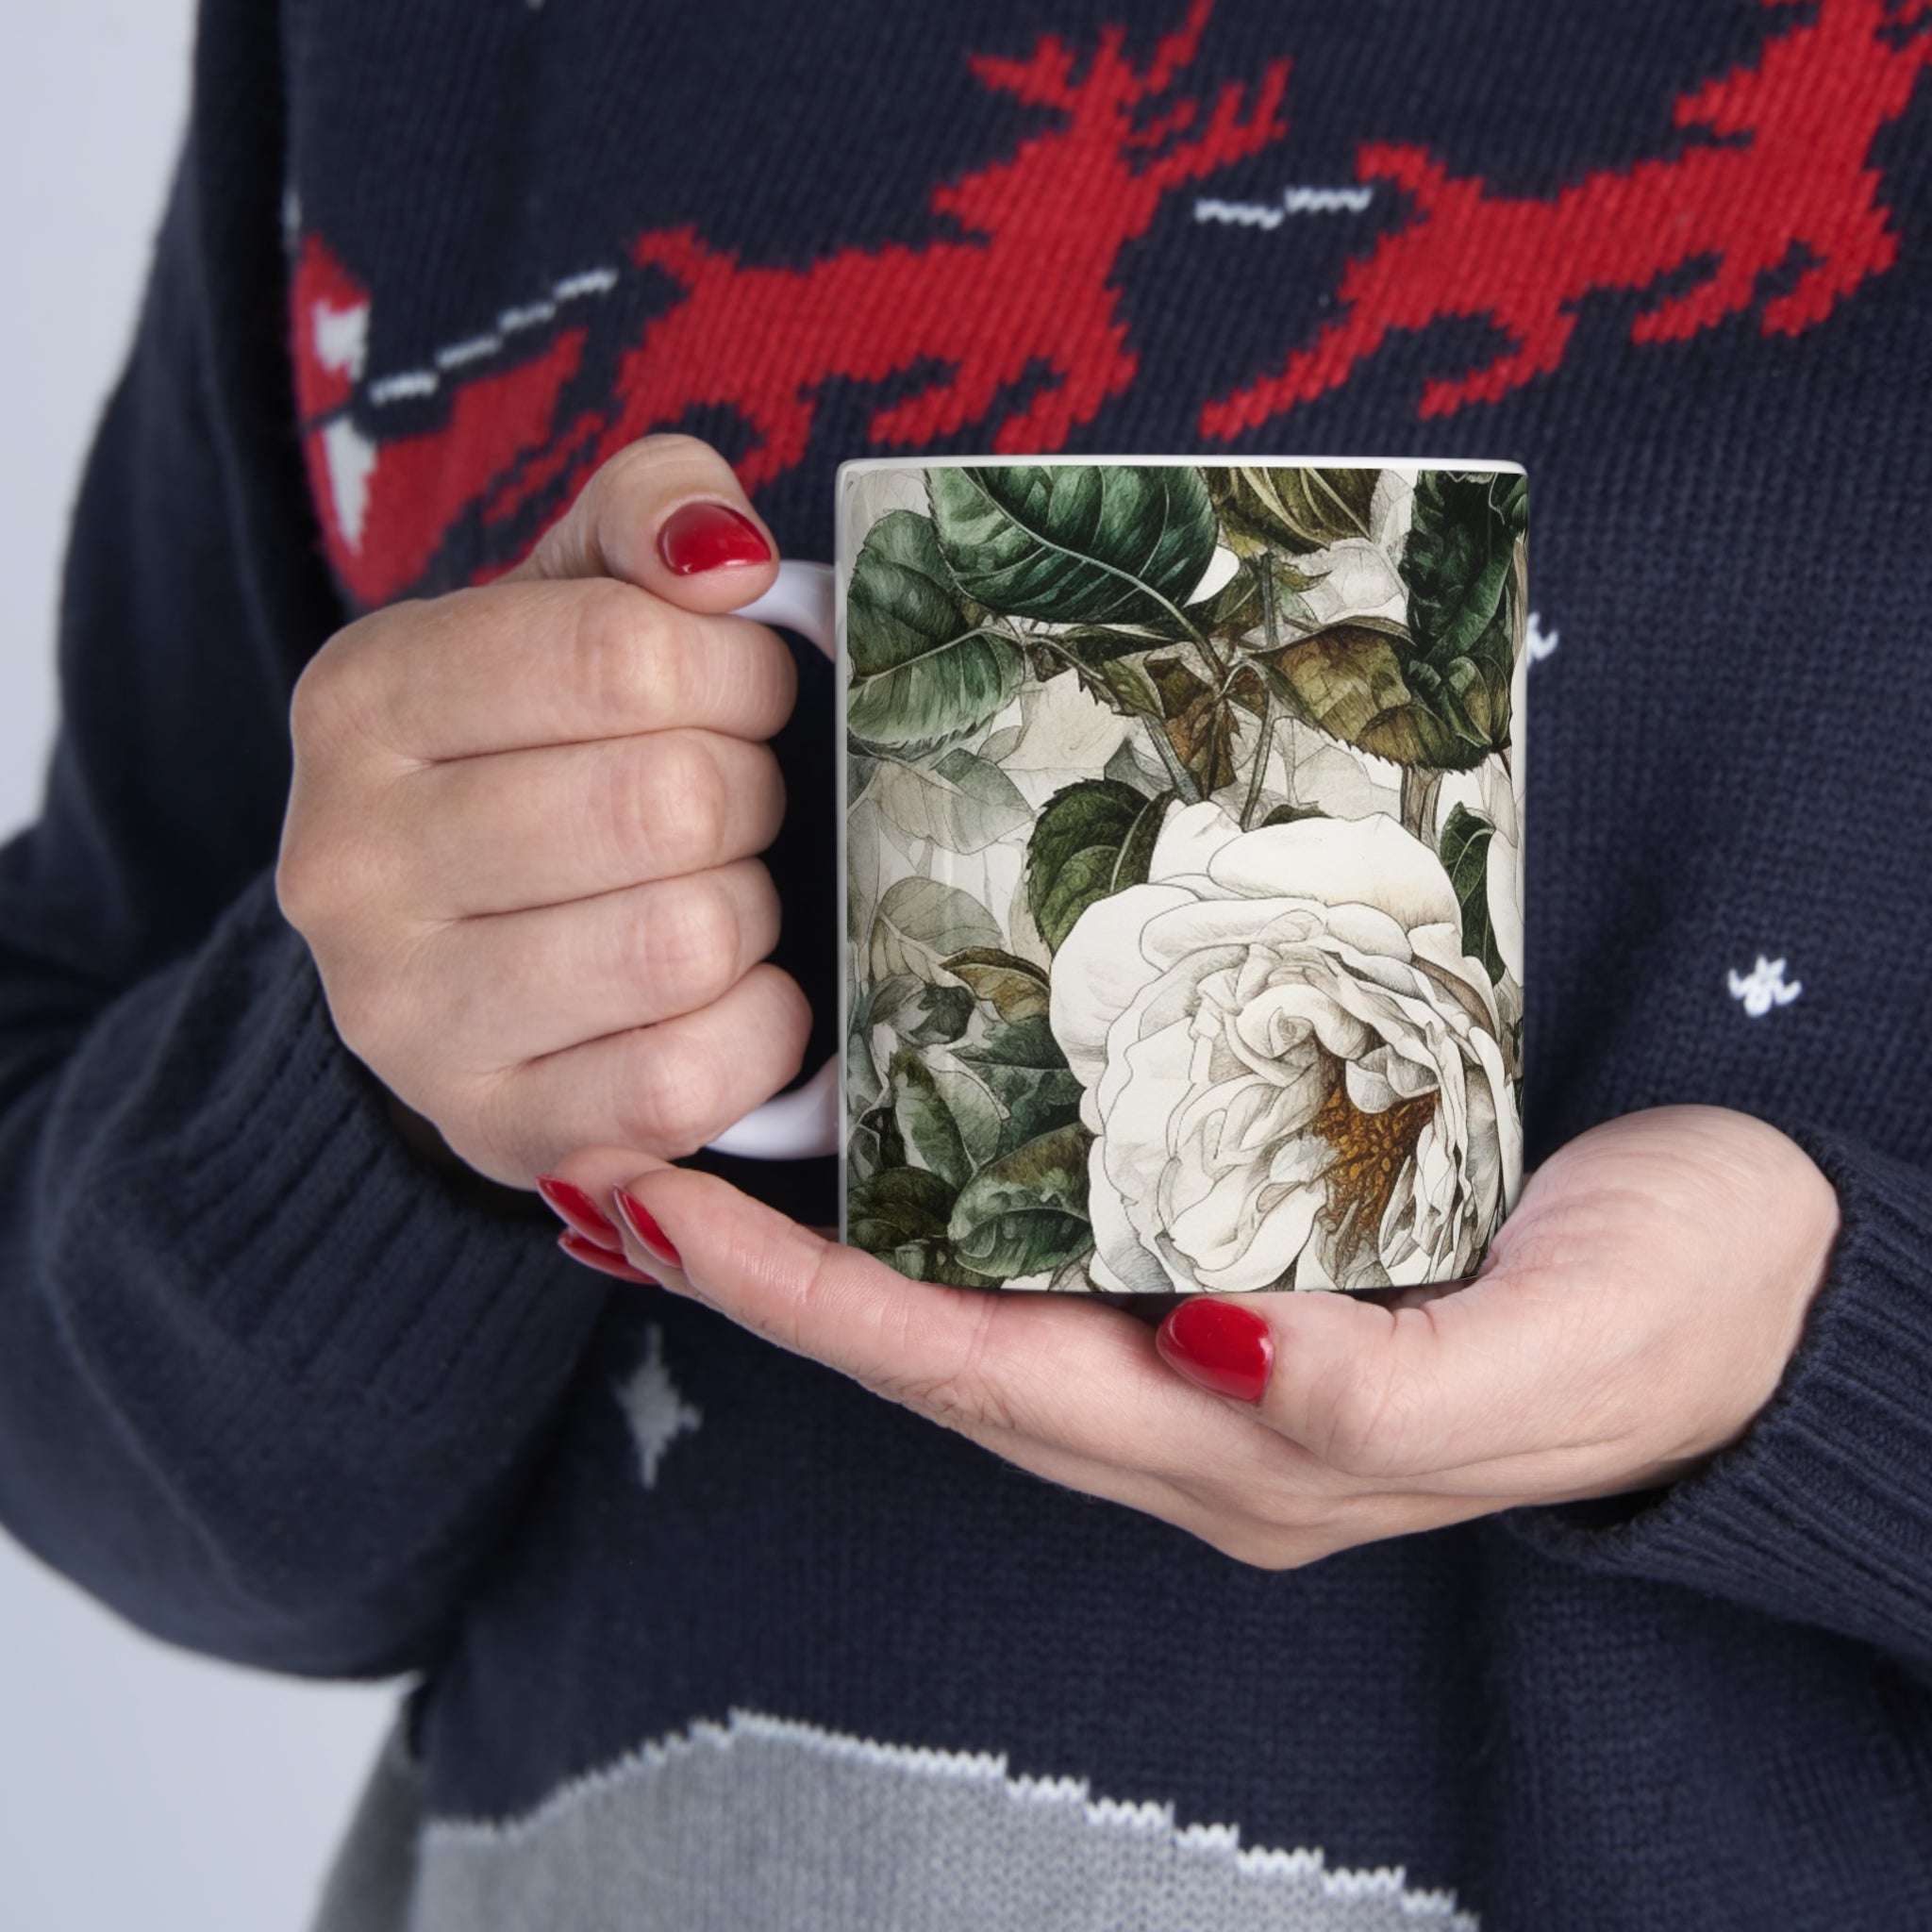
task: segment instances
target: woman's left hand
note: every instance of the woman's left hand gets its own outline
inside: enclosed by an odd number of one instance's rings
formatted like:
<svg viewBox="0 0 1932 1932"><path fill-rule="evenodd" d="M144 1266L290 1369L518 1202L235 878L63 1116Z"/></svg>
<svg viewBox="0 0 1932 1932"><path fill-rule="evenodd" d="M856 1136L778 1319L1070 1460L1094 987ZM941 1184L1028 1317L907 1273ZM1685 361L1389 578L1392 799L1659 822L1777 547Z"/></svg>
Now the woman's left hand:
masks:
<svg viewBox="0 0 1932 1932"><path fill-rule="evenodd" d="M1776 1389L1824 1272L1839 1225L1834 1190L1795 1142L1750 1115L1684 1106L1629 1115L1580 1136L1536 1173L1474 1282L1368 1298L1327 1292L1189 1298L1156 1331L1125 1310L1077 1296L958 1290L909 1281L884 1263L797 1225L718 1179L609 1149L584 1150L565 1164L562 1177L613 1211L633 1203L624 1239L630 1263L782 1347L814 1357L1041 1476L1168 1520L1246 1564L1291 1568L1355 1545L1524 1506L1637 1491L1681 1479L1741 1435Z"/></svg>

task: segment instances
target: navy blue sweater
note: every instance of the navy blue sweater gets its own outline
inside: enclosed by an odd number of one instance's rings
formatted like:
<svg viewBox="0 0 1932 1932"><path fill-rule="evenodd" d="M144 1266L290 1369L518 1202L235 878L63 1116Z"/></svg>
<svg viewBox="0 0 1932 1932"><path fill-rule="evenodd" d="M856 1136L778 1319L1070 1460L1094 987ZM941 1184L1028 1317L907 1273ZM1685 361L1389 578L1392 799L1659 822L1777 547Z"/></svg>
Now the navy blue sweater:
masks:
<svg viewBox="0 0 1932 1932"><path fill-rule="evenodd" d="M1352 1925L1911 1927L1932 1924L1932 1141L1927 1017L1932 436L1932 15L1874 0L1628 0L1614 8L1299 0L963 0L943 8L730 0L701 9L592 0L205 0L192 125L132 358L86 475L65 591L62 727L41 821L0 853L0 1522L141 1626L212 1654L307 1674L422 1674L329 1896L330 1925ZM1521 460L1536 493L1526 1111L1532 1161L1594 1122L1671 1100L1743 1108L1794 1133L1839 1189L1844 1233L1784 1385L1742 1443L1672 1491L1481 1522L1269 1574L1156 1522L1047 1485L693 1307L574 1270L533 1201L424 1160L336 1035L310 959L273 896L293 678L348 616L507 568L609 449L672 425L716 440L792 555L825 554L834 464L891 449L1369 453ZM808 653L786 763L784 963L832 1014L830 681ZM793 1211L825 1218L833 1176L813 1164L745 1176Z"/></svg>

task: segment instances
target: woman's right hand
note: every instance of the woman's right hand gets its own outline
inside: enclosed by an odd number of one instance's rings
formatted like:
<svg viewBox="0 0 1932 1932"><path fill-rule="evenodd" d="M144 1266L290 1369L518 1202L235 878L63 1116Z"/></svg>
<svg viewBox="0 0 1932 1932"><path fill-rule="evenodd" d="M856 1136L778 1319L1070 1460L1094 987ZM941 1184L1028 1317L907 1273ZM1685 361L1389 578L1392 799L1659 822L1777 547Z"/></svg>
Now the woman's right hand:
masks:
<svg viewBox="0 0 1932 1932"><path fill-rule="evenodd" d="M525 1188L575 1148L612 1143L672 1158L693 1152L786 1084L800 1068L810 1017L791 978L764 961L778 938L778 897L758 855L776 836L785 800L770 739L791 712L796 680L790 650L769 628L724 613L763 592L775 575L775 550L722 457L694 439L660 435L637 443L606 464L523 566L492 586L379 609L333 637L300 677L291 708L295 772L275 878L281 909L312 949L339 1035L399 1102L435 1125L456 1157L495 1181Z"/></svg>

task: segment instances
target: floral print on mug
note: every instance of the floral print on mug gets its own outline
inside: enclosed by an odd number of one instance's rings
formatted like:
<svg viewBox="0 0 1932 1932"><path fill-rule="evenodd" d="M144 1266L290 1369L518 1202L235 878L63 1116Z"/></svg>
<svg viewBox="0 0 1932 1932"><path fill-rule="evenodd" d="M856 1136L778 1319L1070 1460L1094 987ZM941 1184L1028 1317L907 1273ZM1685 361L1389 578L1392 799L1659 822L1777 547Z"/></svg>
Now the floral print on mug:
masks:
<svg viewBox="0 0 1932 1932"><path fill-rule="evenodd" d="M846 1238L916 1278L983 1288L1139 1293L1388 1288L1471 1274L1521 1185L1522 799L1526 482L1509 465L981 461L848 464L841 487L846 669Z"/></svg>

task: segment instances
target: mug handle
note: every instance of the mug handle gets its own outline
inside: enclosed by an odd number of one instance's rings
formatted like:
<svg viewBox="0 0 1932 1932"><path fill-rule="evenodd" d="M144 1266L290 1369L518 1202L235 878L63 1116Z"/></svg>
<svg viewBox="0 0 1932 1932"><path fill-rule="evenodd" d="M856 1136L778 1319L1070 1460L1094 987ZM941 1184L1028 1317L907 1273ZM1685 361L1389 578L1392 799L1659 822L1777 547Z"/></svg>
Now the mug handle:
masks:
<svg viewBox="0 0 1932 1932"><path fill-rule="evenodd" d="M840 1062L836 1053L805 1085L769 1100L708 1144L710 1151L755 1159L791 1159L827 1155L839 1152L841 1105ZM783 560L772 589L736 613L798 634L811 641L831 659L836 659L836 597L834 570L825 564Z"/></svg>

